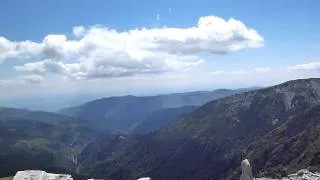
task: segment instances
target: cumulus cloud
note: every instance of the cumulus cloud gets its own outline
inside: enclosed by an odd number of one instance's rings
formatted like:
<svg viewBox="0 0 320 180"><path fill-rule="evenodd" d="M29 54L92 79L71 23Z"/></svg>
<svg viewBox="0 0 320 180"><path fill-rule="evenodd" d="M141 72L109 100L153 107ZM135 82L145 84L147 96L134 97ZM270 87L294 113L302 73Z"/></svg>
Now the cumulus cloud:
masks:
<svg viewBox="0 0 320 180"><path fill-rule="evenodd" d="M320 62L309 62L311 63L301 64L300 64L293 66L288 67L287 70L291 71L296 70L320 70Z"/></svg>
<svg viewBox="0 0 320 180"><path fill-rule="evenodd" d="M29 41L14 42L10 41L4 37L1 37L0 35L0 64L5 60L11 58L15 58L19 57L28 58L31 56L36 54L39 53L41 45L37 43Z"/></svg>
<svg viewBox="0 0 320 180"><path fill-rule="evenodd" d="M75 36L76 37L82 37L83 36L85 32L85 28L82 26L77 26L73 28L73 33Z"/></svg>
<svg viewBox="0 0 320 180"><path fill-rule="evenodd" d="M82 79L102 77L127 76L150 73L160 73L174 71L179 71L191 68L200 64L204 61L198 54L202 53L217 54L224 54L247 48L254 48L262 46L264 41L263 37L255 30L247 27L240 21L232 18L227 20L214 16L206 16L199 19L197 25L187 28L167 28L169 27L146 29L134 29L122 32L102 26L85 27L79 26L73 28L73 32L75 39L69 39L64 35L48 35L44 37L43 41L39 43L30 41L12 42L2 37L0 39L0 62L6 59L18 57L21 58L32 57L38 61L15 67L16 70L38 73L60 73L68 77L75 79Z"/></svg>
<svg viewBox="0 0 320 180"><path fill-rule="evenodd" d="M15 44L12 42L11 42L5 38L4 37L0 37L0 63L6 59L12 57L16 56L15 48Z"/></svg>
<svg viewBox="0 0 320 180"><path fill-rule="evenodd" d="M34 62L32 63L27 63L21 66L16 66L14 67L16 70L29 72L38 73L43 73L47 72L56 73L65 73L66 69L66 65L59 61L55 61L47 59L46 60Z"/></svg>

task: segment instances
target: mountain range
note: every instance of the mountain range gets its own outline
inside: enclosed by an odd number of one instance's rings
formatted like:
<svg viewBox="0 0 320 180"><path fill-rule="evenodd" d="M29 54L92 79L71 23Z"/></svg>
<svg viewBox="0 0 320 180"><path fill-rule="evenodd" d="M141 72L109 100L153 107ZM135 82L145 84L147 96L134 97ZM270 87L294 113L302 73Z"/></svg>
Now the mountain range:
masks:
<svg viewBox="0 0 320 180"><path fill-rule="evenodd" d="M94 117L88 116L69 116L56 113L4 107L0 107L0 144L1 148L0 157L0 177L14 175L18 170L31 169L39 169L59 173L69 173L79 178L84 176L77 176L78 167L77 156L89 143L103 134L113 135L115 127L109 126L107 122L101 121L97 121ZM121 114L125 114L128 108L121 109L121 107L137 106L136 110L147 113L142 115L146 119L140 120L136 125L129 133L142 134L152 131L164 126L177 119L182 115L195 110L197 106L182 106L186 104L195 104L200 105L207 98L215 98L222 97L244 90L226 90L223 89L212 92L194 92L181 94L181 93L151 97L136 97L132 96L116 97L107 98L86 103L88 106L95 105L98 101L98 106L93 106L89 108L93 109L98 108L103 109L103 104L110 105L105 107L108 113L112 111L119 113L120 118ZM148 102L152 110L142 111L146 106L139 104L140 101ZM171 105L161 105L162 108L156 104L161 101L168 103L171 98ZM132 113L124 117L134 117L136 111L132 111ZM101 111L99 116L102 117L105 112Z"/></svg>
<svg viewBox="0 0 320 180"><path fill-rule="evenodd" d="M92 175L109 179L134 179L138 177L151 177L155 179L235 179L240 175L239 163L245 156L254 164L253 171L257 177L262 176L276 177L285 175L306 167L314 170L319 168L320 132L319 124L320 100L320 79L301 79L262 89L237 94L209 102L187 115L167 126L143 136L115 135L100 139L90 144L78 157L81 173Z"/></svg>
<svg viewBox="0 0 320 180"><path fill-rule="evenodd" d="M227 180L238 179L240 175L239 162L245 158L249 159L253 167L253 173L255 177L271 177L276 178L285 176L303 168L307 168L313 172L320 169L320 79L315 78L290 81L270 87L257 89L223 90L208 92L198 92L142 97L131 96L113 97L95 100L76 107L63 109L56 113L9 108L0 108L0 176L13 176L17 170L34 169L45 170L58 173L69 173L78 179L86 177L102 178L106 180L138 179L140 177L150 177L154 179L190 180L219 179Z"/></svg>
<svg viewBox="0 0 320 180"><path fill-rule="evenodd" d="M227 89L219 89L212 91L201 91L163 95L139 97L137 96L131 96L112 97L99 99L74 107L61 109L58 113L64 115L91 120L104 125L106 124L110 127L113 127L115 131L126 132L124 133L133 132L147 133L157 128L163 124L158 120L165 112L167 116L165 119L161 118L165 125L178 118L183 114L191 112L195 108L190 108L190 106L200 106L212 100L221 98L238 93L251 90L256 88L245 88L243 89L237 89L233 90ZM142 127L145 124L151 127L153 122L159 126L150 129ZM140 128L137 130L134 128Z"/></svg>

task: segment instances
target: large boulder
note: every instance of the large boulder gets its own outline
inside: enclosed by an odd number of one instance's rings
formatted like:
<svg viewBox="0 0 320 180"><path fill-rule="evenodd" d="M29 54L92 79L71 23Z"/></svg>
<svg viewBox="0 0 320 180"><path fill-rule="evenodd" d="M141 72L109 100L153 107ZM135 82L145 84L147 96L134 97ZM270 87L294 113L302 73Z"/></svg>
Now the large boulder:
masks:
<svg viewBox="0 0 320 180"><path fill-rule="evenodd" d="M241 180L253 180L253 178L250 164L248 160L246 159L241 162L241 167L242 173L240 179Z"/></svg>
<svg viewBox="0 0 320 180"><path fill-rule="evenodd" d="M151 180L151 178L149 177L145 177L137 179L138 180Z"/></svg>
<svg viewBox="0 0 320 180"><path fill-rule="evenodd" d="M48 173L44 171L38 170L28 170L24 171L18 171L14 177L13 180L27 180L31 179L42 180L72 180L74 179L70 176L72 175L64 174L58 174Z"/></svg>

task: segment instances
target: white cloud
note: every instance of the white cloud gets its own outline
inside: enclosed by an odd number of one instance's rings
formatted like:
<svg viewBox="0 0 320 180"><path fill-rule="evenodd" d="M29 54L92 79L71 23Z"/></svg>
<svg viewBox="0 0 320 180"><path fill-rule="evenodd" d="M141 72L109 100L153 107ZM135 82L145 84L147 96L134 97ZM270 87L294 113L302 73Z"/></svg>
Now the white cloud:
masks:
<svg viewBox="0 0 320 180"><path fill-rule="evenodd" d="M301 64L300 64L288 67L287 70L291 71L296 70L320 70L320 62L309 62L311 63Z"/></svg>
<svg viewBox="0 0 320 180"><path fill-rule="evenodd" d="M42 42L38 43L29 41L11 42L4 38L0 38L0 62L9 58L33 58L38 61L15 67L16 70L38 73L46 73L44 72L59 73L74 79L82 79L102 77L129 76L140 74L159 73L174 71L182 71L201 64L204 60L198 56L199 53L220 54L224 54L247 48L255 48L263 45L264 39L253 29L247 28L241 21L233 19L225 20L219 17L213 16L200 17L196 26L185 28L166 28L168 27L148 29L144 28L120 32L106 27L96 26L87 28L80 26L73 28L73 33L76 39L69 39L64 35L56 35L52 34L45 36Z"/></svg>
<svg viewBox="0 0 320 180"><path fill-rule="evenodd" d="M179 59L186 62L182 63L175 59L177 57L165 56L161 56L165 58L163 63L160 59L158 64L151 61L149 64L135 64L136 69L128 67L124 64L123 63L123 67L119 66L110 66L103 61L88 62L78 63L68 63L64 64L60 61L56 61L48 59L31 63L28 63L21 66L15 66L15 70L37 73L48 73L46 72L64 74L66 77L77 80L85 79L89 78L108 77L126 76L130 76L136 74L142 74L157 73L166 72L168 69L168 64L171 69L183 69L194 66L203 61L194 56L184 56ZM155 60L159 57L154 57ZM142 68L137 68L140 66Z"/></svg>
<svg viewBox="0 0 320 180"><path fill-rule="evenodd" d="M9 40L5 38L0 36L0 64L7 59L12 58L22 57L25 58L29 58L29 56L39 53L40 47L41 46L37 43L29 41L22 41L18 43L16 42L9 41Z"/></svg>
<svg viewBox="0 0 320 180"><path fill-rule="evenodd" d="M17 55L15 51L15 43L11 42L5 38L4 37L0 37L0 63L4 61L5 59L16 56Z"/></svg>
<svg viewBox="0 0 320 180"><path fill-rule="evenodd" d="M66 70L67 72L66 65L59 61L55 61L47 59L46 60L34 62L32 63L27 63L21 66L16 66L14 67L16 70L29 72L38 73L43 73L47 72L56 73L65 73Z"/></svg>
<svg viewBox="0 0 320 180"><path fill-rule="evenodd" d="M85 28L82 26L77 26L73 28L73 35L74 33L75 37L79 37L78 38L83 36L85 32Z"/></svg>
<svg viewBox="0 0 320 180"><path fill-rule="evenodd" d="M44 64L44 61L37 61L39 62L27 63L21 66L15 66L14 69L16 70L23 71L27 71L37 73L42 73L46 71Z"/></svg>

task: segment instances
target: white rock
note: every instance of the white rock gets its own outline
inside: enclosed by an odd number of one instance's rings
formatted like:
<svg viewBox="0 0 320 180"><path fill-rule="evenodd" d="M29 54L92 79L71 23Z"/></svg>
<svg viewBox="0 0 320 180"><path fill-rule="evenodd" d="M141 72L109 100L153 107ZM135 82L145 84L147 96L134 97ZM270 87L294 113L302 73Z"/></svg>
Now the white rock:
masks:
<svg viewBox="0 0 320 180"><path fill-rule="evenodd" d="M297 173L288 175L287 177L283 177L282 179L276 179L262 178L258 178L255 180L320 180L320 173L314 173L310 172L306 169L301 169L303 170L299 170Z"/></svg>
<svg viewBox="0 0 320 180"><path fill-rule="evenodd" d="M72 175L60 174L46 173L45 171L35 170L28 170L24 171L18 171L14 177L13 180L72 180L74 179L70 176Z"/></svg>
<svg viewBox="0 0 320 180"><path fill-rule="evenodd" d="M138 180L151 180L151 178L149 177L145 177L137 179Z"/></svg>
<svg viewBox="0 0 320 180"><path fill-rule="evenodd" d="M242 173L240 179L241 180L253 180L253 178L250 164L248 160L246 159L242 161L241 164Z"/></svg>

